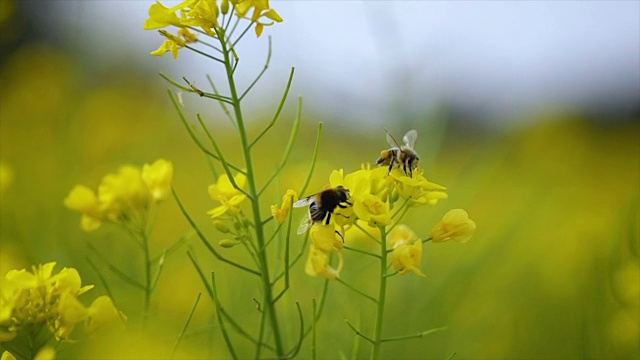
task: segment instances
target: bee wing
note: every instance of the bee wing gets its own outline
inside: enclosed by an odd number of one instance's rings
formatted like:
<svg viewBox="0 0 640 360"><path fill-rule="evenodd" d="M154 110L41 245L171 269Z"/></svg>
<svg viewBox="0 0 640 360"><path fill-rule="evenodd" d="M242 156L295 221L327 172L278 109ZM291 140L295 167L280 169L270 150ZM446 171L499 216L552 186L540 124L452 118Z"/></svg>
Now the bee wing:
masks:
<svg viewBox="0 0 640 360"><path fill-rule="evenodd" d="M309 230L313 224L312 220L308 217L304 217L301 221L299 226L297 230L297 234L302 234Z"/></svg>
<svg viewBox="0 0 640 360"><path fill-rule="evenodd" d="M386 135L386 140L390 146L399 148L400 146L398 143L388 130L385 127Z"/></svg>
<svg viewBox="0 0 640 360"><path fill-rule="evenodd" d="M418 136L417 132L415 129L408 131L403 138L403 142L409 147L413 149Z"/></svg>
<svg viewBox="0 0 640 360"><path fill-rule="evenodd" d="M316 197L316 195L311 195L311 196L304 198L301 199L293 203L293 207L300 208L298 207L303 207L311 204L315 201Z"/></svg>

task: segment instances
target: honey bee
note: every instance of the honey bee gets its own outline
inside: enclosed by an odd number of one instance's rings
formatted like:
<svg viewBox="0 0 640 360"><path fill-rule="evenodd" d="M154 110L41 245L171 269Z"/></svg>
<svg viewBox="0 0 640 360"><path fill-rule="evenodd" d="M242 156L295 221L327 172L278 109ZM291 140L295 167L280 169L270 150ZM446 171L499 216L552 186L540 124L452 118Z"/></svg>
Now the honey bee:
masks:
<svg viewBox="0 0 640 360"><path fill-rule="evenodd" d="M377 160L377 165L389 166L389 173L395 165L401 165L405 174L411 177L413 171L417 166L419 161L419 157L414 148L415 143L417 139L417 130L411 130L406 133L403 138L404 145L400 145L385 127L387 141L392 147L389 149L381 151L381 155Z"/></svg>
<svg viewBox="0 0 640 360"><path fill-rule="evenodd" d="M343 209L353 204L349 202L350 195L349 190L340 185L335 188L331 188L305 198L299 200L293 204L293 207L301 207L309 205L308 216L303 219L297 231L298 234L304 234L314 223L319 223L325 220L325 224L329 224L331 216L337 207Z"/></svg>

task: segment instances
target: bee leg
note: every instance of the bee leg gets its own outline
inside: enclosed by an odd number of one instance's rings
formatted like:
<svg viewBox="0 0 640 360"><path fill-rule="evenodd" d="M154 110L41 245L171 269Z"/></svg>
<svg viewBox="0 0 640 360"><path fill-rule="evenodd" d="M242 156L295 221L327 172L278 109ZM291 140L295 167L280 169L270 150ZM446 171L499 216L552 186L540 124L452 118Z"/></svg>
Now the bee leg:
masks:
<svg viewBox="0 0 640 360"><path fill-rule="evenodd" d="M329 212L328 211L325 223L327 226L330 222L331 214L333 213Z"/></svg>
<svg viewBox="0 0 640 360"><path fill-rule="evenodd" d="M342 243L344 243L344 236L337 230L335 230L335 233L339 235L342 240Z"/></svg>

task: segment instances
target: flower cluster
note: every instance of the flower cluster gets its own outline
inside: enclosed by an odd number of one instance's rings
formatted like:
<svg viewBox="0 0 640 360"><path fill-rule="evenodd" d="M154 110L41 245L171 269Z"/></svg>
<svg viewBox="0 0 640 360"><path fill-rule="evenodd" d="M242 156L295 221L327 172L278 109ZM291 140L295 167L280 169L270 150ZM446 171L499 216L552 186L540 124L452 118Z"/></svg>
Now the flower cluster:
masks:
<svg viewBox="0 0 640 360"><path fill-rule="evenodd" d="M68 340L75 327L79 324L83 324L86 331L90 333L102 326L124 316L116 309L111 299L106 296L101 296L94 300L90 306L86 307L78 300L79 296L93 288L93 285L81 286L81 279L78 272L72 268L63 268L58 274L53 274L55 262L33 266L32 273L24 269L9 271L2 281L0 296L0 343L10 342L18 339L22 335L37 335L41 329L46 327L57 340Z"/></svg>
<svg viewBox="0 0 640 360"><path fill-rule="evenodd" d="M339 263L336 269L330 267L328 254L343 248L343 238L350 228L357 225L358 221L375 228L386 228L398 223L406 210L412 207L436 204L439 200L448 198L444 187L427 180L419 168L409 178L400 168L394 168L390 173L386 167L369 168L364 166L359 170L345 175L343 170L332 171L329 180L331 188L342 186L350 190L349 206L336 209L329 224L316 224L311 229L311 246L306 268L306 272L311 275L319 275L333 280L337 277L342 267L342 255L338 253ZM412 271L422 275L418 267L421 259L422 243L408 228L399 226L389 240L390 248L394 249L391 255L394 268L402 274Z"/></svg>
<svg viewBox="0 0 640 360"><path fill-rule="evenodd" d="M208 189L209 196L215 201L221 204L206 212L214 221L213 223L215 228L222 233L231 234L234 239L224 239L219 242L219 245L226 248L232 247L252 237L249 228L248 221L242 211L241 206L247 198L245 190L247 179L244 174L238 173L233 177L233 181L225 174L221 175L215 184L211 184Z"/></svg>
<svg viewBox="0 0 640 360"><path fill-rule="evenodd" d="M166 31L160 32L167 40L156 50L150 54L160 56L167 52L172 52L174 57L178 57L178 50L189 43L198 42L197 37L187 29L196 29L212 37L219 37L224 29L224 17L231 11L239 19L246 19L255 25L255 32L258 37L262 34L264 27L283 20L277 12L271 8L268 0L222 0L219 5L217 0L186 0L170 8L166 7L158 1L149 8L149 17L144 24L144 29L151 30L174 26L180 28L176 36ZM180 16L176 14L180 10Z"/></svg>
<svg viewBox="0 0 640 360"><path fill-rule="evenodd" d="M167 197L170 191L173 174L173 164L165 159L158 159L152 164L146 164L141 168L129 165L122 166L115 174L109 174L104 177L98 188L97 194L87 186L81 185L76 185L64 200L64 205L68 208L82 213L81 225L84 231L91 231L100 227L103 222L122 223L137 221L143 222L145 216L152 202L159 203Z"/></svg>

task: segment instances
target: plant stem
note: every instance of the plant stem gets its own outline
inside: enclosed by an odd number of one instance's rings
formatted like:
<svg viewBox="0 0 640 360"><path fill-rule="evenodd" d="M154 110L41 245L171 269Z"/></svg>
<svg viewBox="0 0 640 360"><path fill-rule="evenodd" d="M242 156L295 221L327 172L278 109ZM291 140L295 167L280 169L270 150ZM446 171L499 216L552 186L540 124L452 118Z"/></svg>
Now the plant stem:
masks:
<svg viewBox="0 0 640 360"><path fill-rule="evenodd" d="M146 324L149 314L152 287L151 260L149 243L149 239L147 234L143 232L141 236L142 236L143 249L144 253L145 269L145 284L144 282L145 290L144 308L143 317L143 324Z"/></svg>
<svg viewBox="0 0 640 360"><path fill-rule="evenodd" d="M374 338L373 349L371 357L372 360L376 360L380 358L380 353L382 342L382 329L386 292L386 285L387 279L386 275L387 267L386 233L385 227L380 227L380 269L379 292L377 305L376 318L374 333Z"/></svg>
<svg viewBox="0 0 640 360"><path fill-rule="evenodd" d="M259 196L254 171L250 146L245 126L241 108L240 100L233 75L233 69L230 56L230 50L226 42L225 37L224 30L220 29L216 29L222 47L224 58L224 62L233 108L237 123L241 141L245 163L247 180L252 207L253 217L255 220L255 229L258 248L260 250L257 255L261 266L261 274L264 296L264 311L270 323L274 339L277 356L282 358L285 354L282 343L278 321L275 310L267 257L265 247L264 249L265 238L263 225L261 221L261 217ZM257 340L261 342L262 338Z"/></svg>

